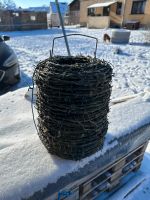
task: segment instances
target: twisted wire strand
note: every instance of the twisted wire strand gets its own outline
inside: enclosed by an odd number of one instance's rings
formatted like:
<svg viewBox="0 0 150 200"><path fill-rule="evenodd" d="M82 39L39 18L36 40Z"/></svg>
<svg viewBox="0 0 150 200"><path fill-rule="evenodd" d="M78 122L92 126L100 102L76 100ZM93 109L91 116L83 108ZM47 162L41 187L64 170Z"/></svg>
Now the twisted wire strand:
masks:
<svg viewBox="0 0 150 200"><path fill-rule="evenodd" d="M33 79L37 87L37 96L36 105L38 113L38 133L41 140L49 152L66 159L79 160L94 153L98 150L102 148L104 140L108 127L108 122L107 115L109 111L109 103L111 92L112 70L111 64L105 61L94 58L81 56L73 57L67 57L55 56L57 57L52 57L41 62L36 67Z"/></svg>

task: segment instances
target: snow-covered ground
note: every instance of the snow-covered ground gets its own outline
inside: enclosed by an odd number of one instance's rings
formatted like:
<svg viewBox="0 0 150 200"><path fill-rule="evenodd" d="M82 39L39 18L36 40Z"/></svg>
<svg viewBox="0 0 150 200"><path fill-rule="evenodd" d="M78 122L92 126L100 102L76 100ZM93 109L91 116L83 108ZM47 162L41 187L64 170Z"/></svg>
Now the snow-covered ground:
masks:
<svg viewBox="0 0 150 200"><path fill-rule="evenodd" d="M113 79L113 89L112 98L129 94L134 94L142 91L146 87L150 87L150 46L146 45L143 45L144 39L143 35L143 31L132 31L131 37L129 45L125 45L103 44L103 35L106 31L109 35L112 30L96 30L83 28L79 29L73 28L75 29L67 29L67 34L76 33L80 33L89 35L97 37L99 41L97 55L98 58L105 59L111 63L114 67L114 71L115 75ZM50 50L52 45L52 41L54 37L60 36L62 30L58 29L54 29L52 30L35 31L23 32L17 32L9 33L12 38L9 43L15 50L18 56L23 74L25 78L22 83L22 84L26 85L25 79L30 83L30 78L32 74L34 66L41 60L47 58L50 54ZM82 54L86 54L93 55L95 47L95 40L77 36L75 37L70 37L69 39L71 51L72 55ZM60 55L66 55L66 50L63 39L58 39L55 44L54 53ZM120 48L122 52L120 55L116 54L116 48Z"/></svg>
<svg viewBox="0 0 150 200"><path fill-rule="evenodd" d="M53 38L61 34L61 29L54 29L50 30L18 32L7 33L12 37L9 43L17 53L19 60L22 73L22 81L18 85L16 91L9 92L0 97L0 199L19 199L22 197L26 197L44 187L50 182L56 181L60 175L64 174L81 167L92 159L104 152L108 147L106 142L104 150L96 154L79 162L68 161L64 164L62 160L48 154L38 137L32 121L32 117L30 103L23 97L27 90L27 86L31 84L31 79L34 67L39 61L44 59L49 56ZM103 34L106 32L110 34L112 30L96 30L83 28L79 29L75 28L68 28L66 33L79 33L86 34L97 37L99 41L97 53L97 57L108 61L113 65L114 71L112 94L112 99L124 96L137 94L137 98L128 102L112 107L110 115L110 124L107 136L107 142L117 135L125 134L130 131L134 130L144 124L150 123L150 97L149 93L150 83L150 46L142 44L145 42L142 31L132 31L131 35L130 44L126 45L103 44ZM126 199L139 199L139 195L146 200L150 199L150 191L149 186L150 180L150 176L149 172L150 168L150 147L148 145L141 170L138 172L136 178L131 180L137 183L141 178L145 177L146 181L138 187L136 191L126 197ZM82 37L70 37L69 41L71 49L72 55L83 54L93 55L95 44L96 41ZM55 54L62 55L66 54L66 51L63 39L59 39L56 43ZM123 194L128 192L131 182L115 194L111 199L122 199ZM121 53L117 54L117 48L119 48ZM116 129L115 123L119 124Z"/></svg>

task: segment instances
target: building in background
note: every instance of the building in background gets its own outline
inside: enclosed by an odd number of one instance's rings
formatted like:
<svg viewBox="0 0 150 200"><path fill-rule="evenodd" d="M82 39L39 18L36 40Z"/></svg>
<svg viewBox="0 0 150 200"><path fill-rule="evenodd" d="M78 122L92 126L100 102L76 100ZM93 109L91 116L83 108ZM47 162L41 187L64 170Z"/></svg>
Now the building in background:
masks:
<svg viewBox="0 0 150 200"><path fill-rule="evenodd" d="M48 27L58 27L60 26L60 22L58 13L56 3L54 2L50 2L50 12L48 14ZM64 20L64 17L68 11L68 4L65 2L59 2L59 6L60 8L61 14Z"/></svg>
<svg viewBox="0 0 150 200"><path fill-rule="evenodd" d="M49 19L50 7L48 6L43 6L41 7L29 7L28 9L29 11L40 12L46 12L47 14L47 28L48 26L48 22L49 24L48 19Z"/></svg>
<svg viewBox="0 0 150 200"><path fill-rule="evenodd" d="M11 12L7 10L1 9L0 10L0 31L11 31L13 28L13 20Z"/></svg>
<svg viewBox="0 0 150 200"><path fill-rule="evenodd" d="M150 0L83 0L81 1L80 2L80 24L86 26L90 28L102 28L115 27L119 27L126 26L135 29L139 27L139 25L144 26L150 26Z"/></svg>
<svg viewBox="0 0 150 200"><path fill-rule="evenodd" d="M68 22L71 26L72 25L80 24L80 0L73 0L69 5L68 18L69 16Z"/></svg>
<svg viewBox="0 0 150 200"><path fill-rule="evenodd" d="M0 31L17 31L30 30L43 29L47 29L47 13L44 11L31 11L28 9L23 9L19 8L21 9L6 10L8 9L0 9Z"/></svg>

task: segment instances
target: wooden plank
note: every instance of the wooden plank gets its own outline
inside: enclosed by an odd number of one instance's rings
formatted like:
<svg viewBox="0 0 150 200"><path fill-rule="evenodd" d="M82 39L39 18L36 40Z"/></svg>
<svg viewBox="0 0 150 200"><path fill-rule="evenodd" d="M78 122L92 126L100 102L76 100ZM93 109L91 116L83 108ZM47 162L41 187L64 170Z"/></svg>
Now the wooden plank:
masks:
<svg viewBox="0 0 150 200"><path fill-rule="evenodd" d="M84 200L84 199L88 200L88 198L92 200L93 196L96 196L100 194L100 192L106 191L111 191L115 187L119 185L121 179L129 173L136 170L140 167L142 159L143 159L145 149L146 149L148 143L146 142L137 148L120 159L115 161L114 163L107 166L102 170L98 170L89 175L84 178L79 180L74 183L71 184L64 188L64 191L71 191L72 195L69 196L64 198L60 198L60 200L64 200L62 199L69 200ZM47 197L47 200L51 199L52 200L58 200L58 193L56 193L48 199Z"/></svg>

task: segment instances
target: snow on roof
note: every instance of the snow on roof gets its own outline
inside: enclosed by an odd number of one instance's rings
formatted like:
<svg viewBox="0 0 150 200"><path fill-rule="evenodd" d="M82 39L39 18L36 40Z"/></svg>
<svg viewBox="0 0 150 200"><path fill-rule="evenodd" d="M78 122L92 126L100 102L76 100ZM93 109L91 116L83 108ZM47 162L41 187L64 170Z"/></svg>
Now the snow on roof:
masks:
<svg viewBox="0 0 150 200"><path fill-rule="evenodd" d="M88 8L92 8L105 7L109 6L117 2L118 1L109 1L111 2L99 3L93 4L89 6L88 7Z"/></svg>
<svg viewBox="0 0 150 200"><path fill-rule="evenodd" d="M0 9L1 10L5 11L18 12L23 12L21 11L28 12L49 12L49 7L31 7L27 8L18 8L10 9L12 8L8 9L4 8L5 9Z"/></svg>
<svg viewBox="0 0 150 200"><path fill-rule="evenodd" d="M64 15L68 10L68 4L65 2L59 2L60 10L62 15L63 14ZM55 2L50 2L50 6L52 14L53 13L57 13L57 7Z"/></svg>
<svg viewBox="0 0 150 200"><path fill-rule="evenodd" d="M73 0L67 5L70 5L77 0Z"/></svg>
<svg viewBox="0 0 150 200"><path fill-rule="evenodd" d="M29 11L42 12L47 12L47 14L50 10L50 8L45 6L41 7L29 7L28 9Z"/></svg>

